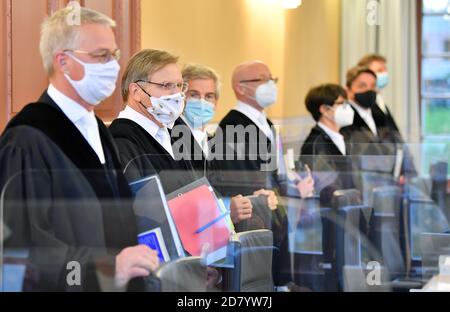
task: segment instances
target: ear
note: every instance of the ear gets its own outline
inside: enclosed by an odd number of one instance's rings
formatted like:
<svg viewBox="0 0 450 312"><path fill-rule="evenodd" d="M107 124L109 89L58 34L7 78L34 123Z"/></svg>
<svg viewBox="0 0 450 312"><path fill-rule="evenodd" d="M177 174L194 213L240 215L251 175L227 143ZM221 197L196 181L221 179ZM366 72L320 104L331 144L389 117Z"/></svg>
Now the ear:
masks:
<svg viewBox="0 0 450 312"><path fill-rule="evenodd" d="M141 95L139 91L139 87L135 84L137 83L132 83L128 86L129 98L131 98L137 102L141 101Z"/></svg>
<svg viewBox="0 0 450 312"><path fill-rule="evenodd" d="M327 105L323 104L321 104L319 108L319 113L320 111L321 115L324 115L329 109Z"/></svg>
<svg viewBox="0 0 450 312"><path fill-rule="evenodd" d="M245 95L244 89L239 83L235 83L234 85L234 89L237 94L242 96Z"/></svg>
<svg viewBox="0 0 450 312"><path fill-rule="evenodd" d="M54 65L55 69L65 72L66 71L67 59L67 55L61 52L55 55L54 61Z"/></svg>
<svg viewBox="0 0 450 312"><path fill-rule="evenodd" d="M346 85L345 89L347 97L347 101L348 99L352 99L352 97L353 93L352 93L350 88L347 86Z"/></svg>

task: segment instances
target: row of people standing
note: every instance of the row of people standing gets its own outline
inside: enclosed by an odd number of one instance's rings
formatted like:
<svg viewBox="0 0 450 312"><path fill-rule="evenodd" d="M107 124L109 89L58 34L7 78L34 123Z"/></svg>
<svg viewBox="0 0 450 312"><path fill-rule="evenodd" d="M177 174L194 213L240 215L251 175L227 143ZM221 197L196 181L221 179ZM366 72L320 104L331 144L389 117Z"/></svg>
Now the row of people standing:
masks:
<svg viewBox="0 0 450 312"><path fill-rule="evenodd" d="M389 79L385 58L376 54L364 56L357 65L347 71L345 87L335 84L325 84L312 88L306 97L305 102L306 107L316 123L312 130L303 143L299 152L300 162L308 164L317 174L316 184L318 193L323 191L321 198L322 203L327 206L331 206L331 197L335 189L361 188L360 184L355 179L356 174L369 170L390 175L395 184L395 169L399 150L401 161L399 175L397 182L401 184L417 174L408 148L389 109L385 103L381 92L387 86ZM329 172L337 173L337 177L330 177ZM361 160L368 155L367 161ZM319 172L326 172L321 177Z"/></svg>
<svg viewBox="0 0 450 312"><path fill-rule="evenodd" d="M201 177L198 167L182 150L176 149L173 134L175 123L187 129L190 139L196 137L190 122L189 112L194 101L193 86L188 91L189 82L184 82L177 58L164 51L144 50L130 58L120 86L126 107L108 129L94 114L94 109L114 92L120 69L118 61L120 55L113 30L115 22L101 13L85 8L80 8L80 26L66 23L74 7L67 7L49 16L42 25L40 51L50 84L37 102L27 105L8 124L0 139L0 186L3 191L4 222L11 231L4 248L26 248L29 252L29 266L36 274L34 279L25 284L28 290L89 291L104 289L104 279L99 277L99 272L109 272L114 289L143 290L148 288L150 278L159 265L158 257L155 251L136 242L138 232L132 207L133 199L128 184L142 177L158 174L166 194L186 185ZM225 191L212 181L213 186L231 198L230 211L234 225L253 218L252 203L245 195L260 195L266 197L266 206L274 215L272 224L254 223L274 229L276 246L286 246L286 216L279 207L275 191L278 183L273 169L265 170L260 176L262 162L267 162L276 137L263 110L276 101L276 85L267 66L259 62L248 62L237 67L233 76L233 88L239 101L237 107L223 121L223 125L254 124L254 129L267 149L263 158L257 151L256 159L244 156L255 137L245 137L243 159L237 167L233 158L214 162L204 173L216 168L242 173L242 178L252 172L259 177L244 190ZM81 277L79 283L71 284L66 281L68 263L79 263ZM309 175L294 185L300 194L306 196L313 191L313 180ZM180 118L185 106L185 91L189 96L185 119ZM216 85L210 100L219 96ZM221 141L216 146L233 143ZM101 270L102 265L113 269Z"/></svg>
<svg viewBox="0 0 450 312"><path fill-rule="evenodd" d="M181 71L176 57L164 51L142 50L130 59L120 84L125 107L108 129L94 114L94 108L114 92L120 69L118 62L119 52L113 30L115 22L101 13L85 8L80 9L80 25L71 25L66 22L74 7L57 11L43 22L39 49L51 84L37 102L27 105L7 126L0 139L0 186L4 193L4 221L12 233L4 243L7 248L30 248L29 261L39 273L38 281L29 289L38 290L98 290L102 285L97 273L99 264L108 264L114 268L112 276L116 289L146 290L147 279L159 266L157 254L148 247L137 244L137 231L129 183L156 173L160 178L166 195L206 175L219 194L231 198L230 213L236 226L251 219L255 227L262 226L272 228L280 254L275 254L274 268L279 269L283 253L287 248L287 223L284 208L278 202L276 194L284 194L290 186L300 199L314 194L314 181L310 170L305 177L297 176L288 186L279 174L278 166L270 163L278 156L278 137L264 111L277 101L277 81L266 64L258 61L245 62L235 68L232 78L232 86L237 101L236 106L221 121L214 137L207 144L203 129L211 119L220 95L219 81L213 70L200 66L190 66ZM348 83L348 99L373 111L375 126L380 112L375 110L373 92L378 79L371 70L357 70ZM273 216L271 224L262 224L254 215L251 201L245 195L264 195ZM326 106L341 105L346 95L339 89L331 102L319 102L317 120L331 113ZM67 264L74 261L81 266L81 283L74 285L66 282ZM360 114L368 129L378 137L383 131L374 128L367 113L352 105L356 115ZM346 146L336 142L338 153L347 154ZM188 141L199 148L185 151ZM244 129L243 136L238 136L235 129ZM345 125L334 116L337 126ZM357 125L346 120L350 128ZM280 279L276 284L287 282Z"/></svg>

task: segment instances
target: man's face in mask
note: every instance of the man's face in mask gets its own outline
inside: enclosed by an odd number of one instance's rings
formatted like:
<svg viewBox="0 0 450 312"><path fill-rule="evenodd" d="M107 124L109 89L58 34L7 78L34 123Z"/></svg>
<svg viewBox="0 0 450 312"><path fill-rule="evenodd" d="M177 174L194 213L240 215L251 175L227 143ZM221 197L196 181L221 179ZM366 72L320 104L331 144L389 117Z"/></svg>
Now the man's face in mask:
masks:
<svg viewBox="0 0 450 312"><path fill-rule="evenodd" d="M211 103L216 107L218 97L216 88L216 84L213 79L193 79L188 82L188 89L186 92L186 100L194 99L198 100L202 99Z"/></svg>
<svg viewBox="0 0 450 312"><path fill-rule="evenodd" d="M376 78L372 75L368 73L361 73L353 82L351 86L347 90L348 94L348 98L353 101L355 101L355 94L364 93L368 91L375 91L376 89Z"/></svg>
<svg viewBox="0 0 450 312"><path fill-rule="evenodd" d="M151 96L158 98L164 96L172 95L178 93L182 92L182 88L176 86L183 85L183 81L181 71L178 65L174 63L165 66L155 72L149 77L148 81L153 83L144 83L145 89Z"/></svg>
<svg viewBox="0 0 450 312"><path fill-rule="evenodd" d="M98 24L85 24L80 27L80 37L79 48L75 50L83 51L83 53L72 52L77 58L86 63L102 63L105 55L110 55L118 49L113 30L109 26ZM61 69L69 74L73 80L77 81L83 79L84 75L84 67L63 53L59 53L56 58L60 62L56 64L56 68L62 64Z"/></svg>
<svg viewBox="0 0 450 312"><path fill-rule="evenodd" d="M387 71L387 66L385 62L381 61L374 61L367 67L377 74L382 73L388 72Z"/></svg>
<svg viewBox="0 0 450 312"><path fill-rule="evenodd" d="M250 63L237 68L233 76L233 86L237 99L248 104L253 106L259 109L262 109L261 105L257 102L256 97L257 99L256 91L258 87L266 83L272 79L272 75L267 65L259 62L253 62L255 63Z"/></svg>
<svg viewBox="0 0 450 312"><path fill-rule="evenodd" d="M90 111L94 107L82 99L82 98L67 80L66 75L75 81L81 81L86 75L84 66L74 59L74 57L83 62L87 64L96 64L105 63L113 60L118 48L112 28L106 25L90 23L80 26L79 31L79 41L76 49L69 52L74 56L70 57L65 51L58 52L55 56L53 64L55 71L50 78L51 82L55 84L67 95L79 103L84 107Z"/></svg>

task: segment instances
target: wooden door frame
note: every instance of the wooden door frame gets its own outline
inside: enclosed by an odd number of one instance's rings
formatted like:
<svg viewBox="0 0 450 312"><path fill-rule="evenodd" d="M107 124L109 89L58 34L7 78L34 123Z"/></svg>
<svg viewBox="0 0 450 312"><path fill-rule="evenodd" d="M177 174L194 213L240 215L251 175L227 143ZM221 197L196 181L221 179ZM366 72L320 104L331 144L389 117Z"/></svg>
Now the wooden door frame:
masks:
<svg viewBox="0 0 450 312"><path fill-rule="evenodd" d="M2 132L7 123L11 119L13 110L12 95L12 81L13 77L12 68L13 57L12 44L12 10L13 0L2 0L0 6L3 15L0 21L1 27L0 41L4 48L0 53L0 90L1 101L0 110L0 133ZM115 32L118 43L124 50L124 58L122 61L122 65L136 52L140 50L141 46L141 0L111 0L113 4L113 14L112 18L116 20L117 25ZM97 113L108 123L113 119L123 105L121 97L117 96L114 100L114 106L113 111L106 110L106 111L99 110ZM38 0L47 2L47 15L67 5L70 0ZM129 34L122 31L125 19L128 19L129 27ZM124 6L129 5L128 11L129 16L125 16L120 12L125 12ZM84 0L79 0L80 4L84 6Z"/></svg>

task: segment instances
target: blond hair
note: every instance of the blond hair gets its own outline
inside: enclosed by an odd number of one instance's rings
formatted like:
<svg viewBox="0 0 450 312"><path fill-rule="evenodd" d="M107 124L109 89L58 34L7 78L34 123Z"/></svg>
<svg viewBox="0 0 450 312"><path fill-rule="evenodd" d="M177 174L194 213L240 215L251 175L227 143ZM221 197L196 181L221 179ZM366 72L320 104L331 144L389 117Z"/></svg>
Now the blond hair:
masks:
<svg viewBox="0 0 450 312"><path fill-rule="evenodd" d="M355 80L361 75L365 73L368 74L372 75L376 80L377 78L377 77L376 73L371 70L367 67L361 66L357 66L348 70L346 76L346 86L349 88L351 88Z"/></svg>
<svg viewBox="0 0 450 312"><path fill-rule="evenodd" d="M203 65L193 64L188 64L183 68L182 73L183 78L184 82L189 83L189 81L199 79L212 79L216 86L216 92L217 98L220 94L221 82L218 74L211 68Z"/></svg>
<svg viewBox="0 0 450 312"><path fill-rule="evenodd" d="M44 68L49 76L52 76L54 72L53 63L53 59L56 53L65 49L77 49L79 44L80 26L87 24L100 24L109 26L113 28L117 25L111 18L99 12L73 4L69 4L66 8L61 9L55 12L50 16L45 19L41 26L40 45L40 52L42 59Z"/></svg>
<svg viewBox="0 0 450 312"><path fill-rule="evenodd" d="M171 54L165 51L149 49L145 49L135 54L128 63L122 79L121 87L123 100L126 102L128 99L129 92L129 88L130 84L134 83L140 80L147 80L151 75L159 70L165 66L171 64L176 64L178 61L178 57Z"/></svg>
<svg viewBox="0 0 450 312"><path fill-rule="evenodd" d="M370 65L374 62L381 62L386 63L387 61L387 60L384 56L377 54L369 54L367 55L366 55L362 58L359 61L357 65L363 67L370 67Z"/></svg>

